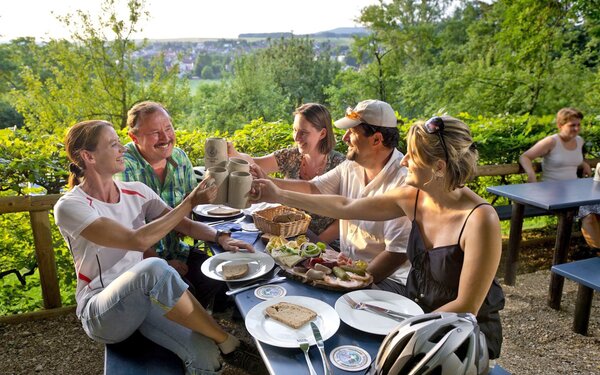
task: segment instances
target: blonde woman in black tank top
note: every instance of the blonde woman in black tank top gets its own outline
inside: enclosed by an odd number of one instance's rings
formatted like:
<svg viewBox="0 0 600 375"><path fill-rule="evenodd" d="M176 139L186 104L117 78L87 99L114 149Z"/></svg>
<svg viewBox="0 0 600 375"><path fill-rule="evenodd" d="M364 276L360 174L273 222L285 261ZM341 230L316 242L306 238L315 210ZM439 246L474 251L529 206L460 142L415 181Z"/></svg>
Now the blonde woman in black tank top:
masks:
<svg viewBox="0 0 600 375"><path fill-rule="evenodd" d="M501 326L498 311L504 307L503 291L494 279L501 253L501 237L499 219L494 209L483 199L464 185L475 173L478 154L467 125L455 118L444 116L411 125L407 137L407 152L401 163L408 171L404 186L378 196L352 200L341 196L313 195L281 190L268 180L256 180L254 193L263 201L277 202L339 219L387 220L406 215L413 223L407 251L412 267L407 284L407 295L418 303L426 312L435 311L468 312L477 316L481 329L485 333L491 358L498 358L502 341ZM396 267L400 265L370 263L368 270Z"/></svg>

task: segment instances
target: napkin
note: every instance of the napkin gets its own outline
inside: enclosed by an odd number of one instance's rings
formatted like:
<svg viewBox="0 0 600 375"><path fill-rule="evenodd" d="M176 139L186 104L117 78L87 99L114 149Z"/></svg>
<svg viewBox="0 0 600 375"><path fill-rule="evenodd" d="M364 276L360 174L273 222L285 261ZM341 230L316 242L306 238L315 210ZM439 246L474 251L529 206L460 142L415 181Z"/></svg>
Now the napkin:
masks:
<svg viewBox="0 0 600 375"><path fill-rule="evenodd" d="M261 232L249 232L243 231L239 223L222 223L224 224L215 225L214 228L220 230L228 230L232 232L232 238L244 241L253 245L257 240Z"/></svg>
<svg viewBox="0 0 600 375"><path fill-rule="evenodd" d="M259 238L260 232L251 232L240 231L236 232L232 232L232 238L238 239L254 245L254 244L257 240Z"/></svg>

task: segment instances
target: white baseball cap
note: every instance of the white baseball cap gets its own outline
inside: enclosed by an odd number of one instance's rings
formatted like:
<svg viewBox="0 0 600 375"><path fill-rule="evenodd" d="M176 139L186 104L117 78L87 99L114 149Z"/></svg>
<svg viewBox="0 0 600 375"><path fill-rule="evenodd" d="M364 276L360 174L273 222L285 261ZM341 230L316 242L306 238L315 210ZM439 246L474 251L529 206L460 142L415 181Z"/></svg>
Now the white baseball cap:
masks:
<svg viewBox="0 0 600 375"><path fill-rule="evenodd" d="M350 108L347 109L345 117L334 122L334 124L337 128L344 129L348 129L356 126L362 123L366 123L370 125L392 128L397 127L397 119L394 111L388 103L377 100L366 100L357 104L354 109Z"/></svg>

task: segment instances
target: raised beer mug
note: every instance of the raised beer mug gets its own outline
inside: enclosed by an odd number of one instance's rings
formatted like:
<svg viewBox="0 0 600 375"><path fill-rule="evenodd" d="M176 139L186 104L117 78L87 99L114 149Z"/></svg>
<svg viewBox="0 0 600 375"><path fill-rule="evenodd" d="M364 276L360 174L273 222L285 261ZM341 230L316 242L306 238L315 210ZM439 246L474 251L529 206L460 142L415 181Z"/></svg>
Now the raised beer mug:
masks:
<svg viewBox="0 0 600 375"><path fill-rule="evenodd" d="M228 159L227 152L227 142L225 138L212 137L206 139L205 143L204 156L204 163L206 169L216 166L225 167Z"/></svg>

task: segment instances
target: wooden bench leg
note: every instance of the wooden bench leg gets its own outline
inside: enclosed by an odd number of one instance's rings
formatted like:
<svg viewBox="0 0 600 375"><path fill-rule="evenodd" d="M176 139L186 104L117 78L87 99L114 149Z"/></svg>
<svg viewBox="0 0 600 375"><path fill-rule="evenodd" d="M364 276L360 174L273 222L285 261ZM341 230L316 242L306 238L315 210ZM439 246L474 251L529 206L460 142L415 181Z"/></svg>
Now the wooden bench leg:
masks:
<svg viewBox="0 0 600 375"><path fill-rule="evenodd" d="M508 252L505 266L504 283L508 285L514 285L516 280L516 275L519 257L519 249L522 233L522 228L524 212L524 205L514 202L512 204L512 213L510 225L510 229L508 247Z"/></svg>
<svg viewBox="0 0 600 375"><path fill-rule="evenodd" d="M575 309L575 313L573 325L573 331L579 334L587 335L588 326L592 303L593 293L593 289L585 286L581 284L579 284L576 303Z"/></svg>

